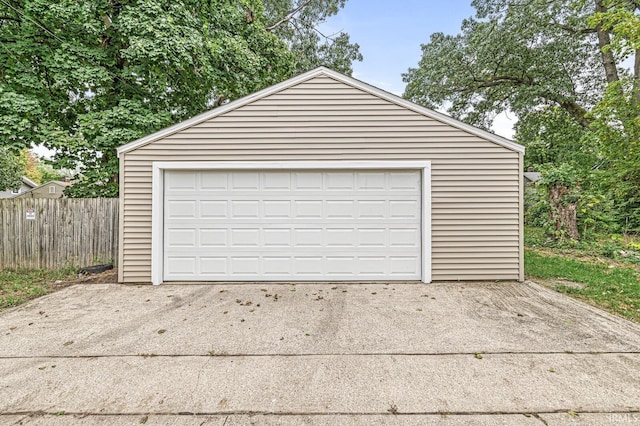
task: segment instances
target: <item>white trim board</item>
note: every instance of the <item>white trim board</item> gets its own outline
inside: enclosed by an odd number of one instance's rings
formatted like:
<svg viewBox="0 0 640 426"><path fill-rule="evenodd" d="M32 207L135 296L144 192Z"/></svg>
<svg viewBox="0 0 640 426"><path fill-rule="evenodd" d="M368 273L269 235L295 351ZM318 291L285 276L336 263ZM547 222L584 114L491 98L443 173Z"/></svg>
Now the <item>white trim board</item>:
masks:
<svg viewBox="0 0 640 426"><path fill-rule="evenodd" d="M481 129L462 122L445 114L431 110L361 81L324 67L319 67L275 85L222 106L208 111L144 137L121 146L117 150L118 156L165 137L196 125L210 119L241 107L245 105L306 81L315 77L323 75L405 108L430 118L452 126L516 152L524 152L524 146L490 132Z"/></svg>
<svg viewBox="0 0 640 426"><path fill-rule="evenodd" d="M432 278L431 269L431 161L292 161L270 162L250 162L235 161L231 162L152 162L152 253L151 266L152 284L157 285L163 283L163 259L164 241L163 236L164 222L164 170L307 170L311 169L322 170L355 170L361 169L399 170L420 170L422 174L422 215L421 219L422 225L422 275L421 282L430 283Z"/></svg>

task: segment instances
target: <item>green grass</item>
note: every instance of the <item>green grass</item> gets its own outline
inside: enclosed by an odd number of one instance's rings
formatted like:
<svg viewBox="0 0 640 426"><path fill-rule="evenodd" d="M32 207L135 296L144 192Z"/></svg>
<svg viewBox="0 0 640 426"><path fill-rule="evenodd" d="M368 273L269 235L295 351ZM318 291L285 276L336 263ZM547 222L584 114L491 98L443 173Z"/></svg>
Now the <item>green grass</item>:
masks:
<svg viewBox="0 0 640 426"><path fill-rule="evenodd" d="M559 254L564 254L572 256L599 257L603 257L629 264L640 265L640 236L632 234L621 235L619 234L599 234L591 233L586 237L582 236L580 241L555 241L541 228L526 226L524 241L526 247L550 249Z"/></svg>
<svg viewBox="0 0 640 426"><path fill-rule="evenodd" d="M58 270L7 269L0 271L0 311L10 307L16 306L26 301L42 295L50 293L54 290L54 284L56 280L68 280L76 277L76 268L67 268Z"/></svg>
<svg viewBox="0 0 640 426"><path fill-rule="evenodd" d="M532 249L525 249L525 270L527 277L544 280L558 291L586 301L594 305L640 323L640 272L631 266L617 265L611 266L607 263L595 262L576 259L559 255L554 255L538 252ZM554 283L554 280L564 280L583 284L583 288Z"/></svg>

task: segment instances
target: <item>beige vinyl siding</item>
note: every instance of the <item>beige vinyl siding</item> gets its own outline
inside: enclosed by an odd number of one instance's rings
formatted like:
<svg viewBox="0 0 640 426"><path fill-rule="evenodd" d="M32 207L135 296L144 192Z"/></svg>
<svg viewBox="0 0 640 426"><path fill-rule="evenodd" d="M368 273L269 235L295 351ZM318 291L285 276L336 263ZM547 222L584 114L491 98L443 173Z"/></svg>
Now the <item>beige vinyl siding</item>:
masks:
<svg viewBox="0 0 640 426"><path fill-rule="evenodd" d="M500 279L518 279L521 265L520 240L520 224L519 153L375 96L328 77L319 76L128 152L122 154L123 246L122 274L125 282L149 282L151 278L151 167L153 161L271 161L326 160L430 160L432 164L432 264L433 280Z"/></svg>

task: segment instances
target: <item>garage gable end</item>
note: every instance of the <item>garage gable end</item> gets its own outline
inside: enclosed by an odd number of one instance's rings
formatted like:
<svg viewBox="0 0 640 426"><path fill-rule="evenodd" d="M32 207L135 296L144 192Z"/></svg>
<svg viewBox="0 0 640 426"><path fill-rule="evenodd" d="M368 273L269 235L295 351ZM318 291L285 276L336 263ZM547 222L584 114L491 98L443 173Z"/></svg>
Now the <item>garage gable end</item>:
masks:
<svg viewBox="0 0 640 426"><path fill-rule="evenodd" d="M319 111L332 111L332 105L340 101L348 101L353 106L362 105L365 114L368 109L383 108L385 104L414 112L418 115L435 122L449 126L516 152L524 152L524 147L507 139L467 124L446 115L418 105L376 87L324 67L318 68L217 108L211 110L122 146L117 149L118 156L167 137L197 127L206 126L208 122L215 122L215 118L245 108L250 109L252 105L274 103L294 106L300 103L315 105Z"/></svg>

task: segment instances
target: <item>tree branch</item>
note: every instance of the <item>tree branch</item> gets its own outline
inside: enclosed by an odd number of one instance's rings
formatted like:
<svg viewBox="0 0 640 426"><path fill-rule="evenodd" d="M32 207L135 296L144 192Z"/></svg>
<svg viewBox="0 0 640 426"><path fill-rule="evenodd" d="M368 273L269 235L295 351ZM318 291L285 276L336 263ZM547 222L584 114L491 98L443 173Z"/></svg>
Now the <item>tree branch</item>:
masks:
<svg viewBox="0 0 640 426"><path fill-rule="evenodd" d="M538 95L547 101L552 102L558 105L566 111L582 126L587 128L591 125L591 120L587 119L587 110L573 100L565 98L550 92L543 92ZM477 83L474 87L467 87L458 91L465 92L463 91L474 93L479 89L488 89L500 86L506 83L513 83L525 86L534 86L536 82L532 79L507 75L503 75L483 80L474 78L472 82Z"/></svg>
<svg viewBox="0 0 640 426"><path fill-rule="evenodd" d="M273 25L266 28L266 30L270 32L287 22L294 18L297 13L298 13L314 0L306 0L297 7L293 9L286 13L284 17Z"/></svg>
<svg viewBox="0 0 640 426"><path fill-rule="evenodd" d="M585 34L583 35L597 33L598 30L595 28L588 28L576 29L565 24L556 23L556 26L565 31L571 34Z"/></svg>

